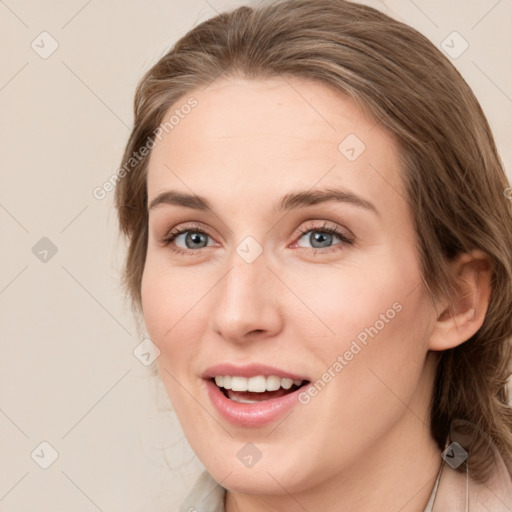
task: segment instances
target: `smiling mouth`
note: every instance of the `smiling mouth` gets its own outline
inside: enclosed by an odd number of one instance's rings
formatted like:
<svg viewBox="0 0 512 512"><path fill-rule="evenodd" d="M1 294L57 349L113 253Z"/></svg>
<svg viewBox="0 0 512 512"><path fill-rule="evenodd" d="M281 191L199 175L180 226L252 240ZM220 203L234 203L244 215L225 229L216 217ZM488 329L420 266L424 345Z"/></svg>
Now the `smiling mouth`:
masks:
<svg viewBox="0 0 512 512"><path fill-rule="evenodd" d="M294 380L277 376L265 376L261 375L248 378L240 376L220 375L211 379L217 386L226 398L238 403L251 404L258 403L278 398L289 394L310 383L306 380Z"/></svg>

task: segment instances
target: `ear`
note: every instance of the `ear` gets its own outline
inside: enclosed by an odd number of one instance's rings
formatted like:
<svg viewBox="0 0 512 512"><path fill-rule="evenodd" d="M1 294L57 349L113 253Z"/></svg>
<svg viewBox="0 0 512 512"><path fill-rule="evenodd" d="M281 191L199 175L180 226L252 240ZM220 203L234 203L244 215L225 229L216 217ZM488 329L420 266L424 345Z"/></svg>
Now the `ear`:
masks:
<svg viewBox="0 0 512 512"><path fill-rule="evenodd" d="M429 341L429 350L440 351L456 347L471 338L482 325L488 308L491 291L492 269L489 257L483 251L473 251L459 256L449 264L453 273L457 278L456 287L457 293L452 299L452 304L446 299L436 305L437 317Z"/></svg>

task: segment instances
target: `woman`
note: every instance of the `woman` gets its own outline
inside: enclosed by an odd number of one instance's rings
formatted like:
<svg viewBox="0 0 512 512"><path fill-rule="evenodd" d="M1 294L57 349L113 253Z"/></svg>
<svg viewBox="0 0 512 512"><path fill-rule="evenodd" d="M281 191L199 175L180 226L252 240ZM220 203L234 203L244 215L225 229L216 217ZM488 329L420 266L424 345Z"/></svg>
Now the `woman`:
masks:
<svg viewBox="0 0 512 512"><path fill-rule="evenodd" d="M161 352L156 365L188 440L206 469L179 511L373 511L512 510L512 414L507 394L512 326L512 211L507 181L486 119L472 91L452 65L423 35L373 9L341 0L283 0L219 15L191 30L143 77L135 96L135 125L125 151L116 197L120 226L129 241L124 278L136 311L141 312L151 339Z"/></svg>

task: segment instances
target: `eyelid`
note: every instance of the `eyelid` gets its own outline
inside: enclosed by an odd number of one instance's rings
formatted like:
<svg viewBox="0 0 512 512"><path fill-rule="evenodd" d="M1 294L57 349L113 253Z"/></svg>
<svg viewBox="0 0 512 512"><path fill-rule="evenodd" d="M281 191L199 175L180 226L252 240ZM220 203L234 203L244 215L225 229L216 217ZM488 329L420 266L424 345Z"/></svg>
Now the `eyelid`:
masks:
<svg viewBox="0 0 512 512"><path fill-rule="evenodd" d="M210 233L208 228L204 227L199 223L192 222L191 224L187 223L179 224L166 231L164 235L159 239L160 244L165 246L169 245L179 236L184 233L191 232L197 232L202 233L212 239L214 238ZM201 249L197 250L191 250L191 252L198 253Z"/></svg>
<svg viewBox="0 0 512 512"><path fill-rule="evenodd" d="M315 231L322 232L326 232L334 234L339 237L344 241L348 243L354 243L356 238L351 231L346 228L342 227L335 223L330 223L324 220L325 221L308 221L312 224L305 227L301 226L297 229L300 234L299 238L305 234L309 232ZM323 224L319 225L318 222L323 222Z"/></svg>
<svg viewBox="0 0 512 512"><path fill-rule="evenodd" d="M202 223L197 221L186 222L180 223L176 225L165 231L165 232L160 238L161 241L164 241L172 235L172 233L190 231L197 231L206 234L211 237L210 233L211 229Z"/></svg>

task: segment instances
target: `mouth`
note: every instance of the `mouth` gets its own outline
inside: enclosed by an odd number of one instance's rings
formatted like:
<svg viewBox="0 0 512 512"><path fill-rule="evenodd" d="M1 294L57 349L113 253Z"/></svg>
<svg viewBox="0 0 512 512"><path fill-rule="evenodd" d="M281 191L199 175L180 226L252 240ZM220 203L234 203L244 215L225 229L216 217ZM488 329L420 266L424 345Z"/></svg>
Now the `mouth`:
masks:
<svg viewBox="0 0 512 512"><path fill-rule="evenodd" d="M211 379L226 398L238 403L249 404L256 404L264 401L273 400L293 393L310 382L306 380L296 380L286 377L282 377L275 375L266 376L260 375L248 378L242 376L222 375L218 375Z"/></svg>
<svg viewBox="0 0 512 512"><path fill-rule="evenodd" d="M292 410L298 403L299 393L310 384L310 380L298 375L267 366L256 364L242 367L226 364L210 368L202 376L206 386L206 391L213 406L221 417L230 423L240 427L261 427L276 421Z"/></svg>

